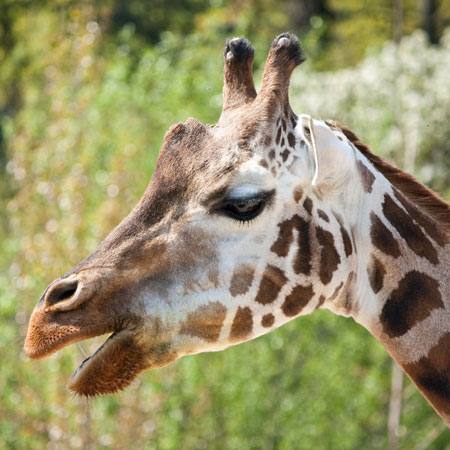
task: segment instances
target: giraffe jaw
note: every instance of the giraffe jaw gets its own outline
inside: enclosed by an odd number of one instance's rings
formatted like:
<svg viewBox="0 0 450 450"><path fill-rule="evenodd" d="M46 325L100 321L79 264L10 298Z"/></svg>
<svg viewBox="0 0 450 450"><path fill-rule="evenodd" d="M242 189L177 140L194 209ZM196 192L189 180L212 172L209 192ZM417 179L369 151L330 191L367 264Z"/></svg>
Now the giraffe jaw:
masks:
<svg viewBox="0 0 450 450"><path fill-rule="evenodd" d="M76 393L83 396L93 396L112 393L122 390L130 384L140 372L146 368L144 354L135 333L128 330L122 330L111 334L101 346L91 355L84 360L73 373L69 382L69 388Z"/></svg>

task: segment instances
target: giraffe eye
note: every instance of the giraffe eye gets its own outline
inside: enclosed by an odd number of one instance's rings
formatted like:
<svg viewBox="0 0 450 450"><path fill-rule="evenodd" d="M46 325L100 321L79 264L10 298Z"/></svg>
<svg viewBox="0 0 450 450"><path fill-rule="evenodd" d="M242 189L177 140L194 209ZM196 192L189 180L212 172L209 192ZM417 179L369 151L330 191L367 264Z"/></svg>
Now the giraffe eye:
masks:
<svg viewBox="0 0 450 450"><path fill-rule="evenodd" d="M269 200L273 196L273 191L269 192L262 192L247 198L228 198L223 201L222 205L218 208L218 212L231 218L242 222L246 222L255 218L263 211Z"/></svg>
<svg viewBox="0 0 450 450"><path fill-rule="evenodd" d="M242 221L247 221L251 220L256 217L262 212L264 205L263 200L259 199L251 199L249 200L240 200L236 202L229 202L221 209L224 214L234 219Z"/></svg>

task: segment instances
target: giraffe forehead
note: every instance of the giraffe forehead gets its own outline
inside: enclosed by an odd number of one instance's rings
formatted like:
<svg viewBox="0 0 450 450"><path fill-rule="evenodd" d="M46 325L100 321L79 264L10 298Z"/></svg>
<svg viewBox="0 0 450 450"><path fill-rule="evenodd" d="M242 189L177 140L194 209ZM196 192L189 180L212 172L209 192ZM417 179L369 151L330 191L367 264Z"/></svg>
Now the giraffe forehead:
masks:
<svg viewBox="0 0 450 450"><path fill-rule="evenodd" d="M267 169L259 164L259 159L255 154L254 156L241 164L235 172L231 182L231 188L237 196L247 196L252 193L256 193L262 189L267 190L272 190L275 186L275 181L273 177Z"/></svg>

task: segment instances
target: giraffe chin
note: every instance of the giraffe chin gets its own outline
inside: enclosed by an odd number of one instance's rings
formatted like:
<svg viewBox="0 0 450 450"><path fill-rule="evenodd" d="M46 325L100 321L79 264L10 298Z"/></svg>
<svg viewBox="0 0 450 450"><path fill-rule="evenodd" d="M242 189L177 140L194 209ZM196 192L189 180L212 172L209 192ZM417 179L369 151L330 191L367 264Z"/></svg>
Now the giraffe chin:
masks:
<svg viewBox="0 0 450 450"><path fill-rule="evenodd" d="M143 350L139 344L136 334L126 330L111 334L108 338L92 355L83 361L73 374L69 383L69 388L77 394L84 396L93 396L112 393L119 391L127 387L136 377L139 373L148 367Z"/></svg>

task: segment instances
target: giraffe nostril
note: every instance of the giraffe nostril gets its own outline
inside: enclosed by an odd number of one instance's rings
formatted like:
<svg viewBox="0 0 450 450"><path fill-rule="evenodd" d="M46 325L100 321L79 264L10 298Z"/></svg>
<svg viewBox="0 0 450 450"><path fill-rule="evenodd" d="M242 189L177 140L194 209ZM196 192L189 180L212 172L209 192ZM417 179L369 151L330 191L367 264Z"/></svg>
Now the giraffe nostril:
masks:
<svg viewBox="0 0 450 450"><path fill-rule="evenodd" d="M46 305L50 306L63 301L68 300L72 298L76 292L79 284L77 280L61 280L51 286L45 297Z"/></svg>

